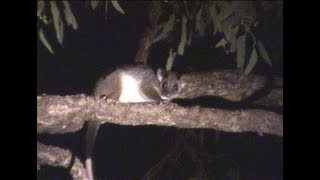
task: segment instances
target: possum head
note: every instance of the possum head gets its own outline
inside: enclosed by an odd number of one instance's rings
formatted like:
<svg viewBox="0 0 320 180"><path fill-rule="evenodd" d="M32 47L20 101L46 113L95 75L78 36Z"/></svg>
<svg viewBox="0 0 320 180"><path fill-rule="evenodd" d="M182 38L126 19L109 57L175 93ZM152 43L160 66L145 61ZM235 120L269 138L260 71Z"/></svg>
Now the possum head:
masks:
<svg viewBox="0 0 320 180"><path fill-rule="evenodd" d="M158 79L160 82L160 91L161 99L165 100L169 100L169 101L177 97L178 97L181 87L179 85L179 78L177 73L171 71L167 71L161 68L160 67L157 71L157 75Z"/></svg>

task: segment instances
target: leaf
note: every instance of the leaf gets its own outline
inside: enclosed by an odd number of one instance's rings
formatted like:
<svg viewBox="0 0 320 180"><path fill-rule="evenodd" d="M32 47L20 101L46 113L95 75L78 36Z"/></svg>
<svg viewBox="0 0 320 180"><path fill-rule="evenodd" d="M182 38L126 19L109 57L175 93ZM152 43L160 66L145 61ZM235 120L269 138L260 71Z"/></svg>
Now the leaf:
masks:
<svg viewBox="0 0 320 180"><path fill-rule="evenodd" d="M248 75L252 70L256 64L257 62L257 55L256 48L254 48L251 53L251 58L250 56L249 62L247 66L245 71L245 75Z"/></svg>
<svg viewBox="0 0 320 180"><path fill-rule="evenodd" d="M237 50L237 43L236 42L238 41L233 41L235 42L230 42L230 50L229 48L230 52L231 53L235 53Z"/></svg>
<svg viewBox="0 0 320 180"><path fill-rule="evenodd" d="M41 41L44 45L49 51L51 54L55 54L54 53L51 46L44 35L42 28L40 28L39 33L39 37Z"/></svg>
<svg viewBox="0 0 320 180"><path fill-rule="evenodd" d="M54 25L56 33L56 37L57 37L59 43L62 44L63 32L63 27L60 26L63 26L62 19L61 21L60 13L58 9L55 1L50 1L51 6L51 10L53 18Z"/></svg>
<svg viewBox="0 0 320 180"><path fill-rule="evenodd" d="M205 34L206 26L208 25L204 22L203 18L201 18L199 24L199 28L198 32L201 37L203 37Z"/></svg>
<svg viewBox="0 0 320 180"><path fill-rule="evenodd" d="M221 8L219 16L220 21L224 21L226 19L230 16L232 15L233 11L233 10L230 5L229 2L225 2L227 1L223 2Z"/></svg>
<svg viewBox="0 0 320 180"><path fill-rule="evenodd" d="M72 12L71 7L70 9L70 5L68 1L62 1L64 5L65 9L64 7L65 18L68 25L72 25L72 26L75 31L78 27L78 25L74 15Z"/></svg>
<svg viewBox="0 0 320 180"><path fill-rule="evenodd" d="M121 7L120 6L118 2L119 1L111 1L112 4L114 8L123 14L125 14Z"/></svg>
<svg viewBox="0 0 320 180"><path fill-rule="evenodd" d="M187 40L187 45L190 46L191 44L192 38L192 34L193 34L192 30L190 30L189 35L188 42Z"/></svg>
<svg viewBox="0 0 320 180"><path fill-rule="evenodd" d="M105 5L105 18L107 18L107 13L108 5L109 1L107 0L106 0Z"/></svg>
<svg viewBox="0 0 320 180"><path fill-rule="evenodd" d="M91 6L94 11L97 7L99 3L99 1L95 0L91 0L90 3L91 1Z"/></svg>
<svg viewBox="0 0 320 180"><path fill-rule="evenodd" d="M169 52L169 56L167 60L166 69L168 71L170 71L172 68L173 64L176 54L176 52L171 52L173 51L172 48L171 48Z"/></svg>
<svg viewBox="0 0 320 180"><path fill-rule="evenodd" d="M215 48L217 48L221 46L225 49L225 45L227 44L227 40L226 42L225 38L223 38L216 44Z"/></svg>
<svg viewBox="0 0 320 180"><path fill-rule="evenodd" d="M237 48L237 42L236 35L238 31L239 27L240 26L237 26L235 27L230 30L230 35L231 33L230 39L229 41L231 45L230 46L230 52L232 53L236 52Z"/></svg>
<svg viewBox="0 0 320 180"><path fill-rule="evenodd" d="M200 22L202 19L201 12L202 14L202 9L201 7L196 16L196 29L195 27L196 31L199 31L200 27Z"/></svg>
<svg viewBox="0 0 320 180"><path fill-rule="evenodd" d="M166 24L159 35L153 40L153 43L155 43L168 37L169 31L170 33L173 29L175 24L175 14L172 14L169 18L168 22Z"/></svg>
<svg viewBox="0 0 320 180"><path fill-rule="evenodd" d="M37 15L38 17L42 17L43 16L44 8L44 4L45 6L44 1L37 1Z"/></svg>
<svg viewBox="0 0 320 180"><path fill-rule="evenodd" d="M270 67L272 67L272 62L268 55L268 54L264 46L261 41L258 41L257 44L258 50L264 61L265 60L267 62Z"/></svg>
<svg viewBox="0 0 320 180"><path fill-rule="evenodd" d="M60 29L61 35L60 34L61 38L59 42L62 46L63 48L63 41L64 29L64 25L60 17L59 21L60 27L59 25Z"/></svg>
<svg viewBox="0 0 320 180"><path fill-rule="evenodd" d="M237 43L237 68L239 68L243 69L245 60L246 46L245 47L246 43L246 34L239 36L236 43Z"/></svg>
<svg viewBox="0 0 320 180"><path fill-rule="evenodd" d="M196 17L195 32L196 32L202 37L204 36L206 27L207 24L204 21L202 15L202 8L199 8L201 9L197 12Z"/></svg>
<svg viewBox="0 0 320 180"><path fill-rule="evenodd" d="M187 34L186 30L187 32L186 26L187 22L187 18L183 15L182 20L182 25L181 38L180 42L178 46L178 53L179 55L183 55L184 53L185 46L187 38Z"/></svg>
<svg viewBox="0 0 320 180"><path fill-rule="evenodd" d="M213 22L214 28L214 34L218 33L216 32L221 32L222 27L221 26L221 22L219 21L219 17L217 13L216 6L215 8L216 3L215 3L209 7L209 12L210 16L209 16Z"/></svg>

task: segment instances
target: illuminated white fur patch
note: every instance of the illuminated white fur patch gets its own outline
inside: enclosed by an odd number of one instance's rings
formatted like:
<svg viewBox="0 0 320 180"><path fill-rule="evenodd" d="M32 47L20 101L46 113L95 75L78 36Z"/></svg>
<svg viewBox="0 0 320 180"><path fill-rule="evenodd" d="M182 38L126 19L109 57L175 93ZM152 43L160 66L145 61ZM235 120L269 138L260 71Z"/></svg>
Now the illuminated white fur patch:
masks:
<svg viewBox="0 0 320 180"><path fill-rule="evenodd" d="M119 101L123 103L129 103L148 102L152 102L153 100L146 97L141 93L140 92L140 87L141 81L138 81L133 77L127 74L123 73L121 76L121 88L122 90L120 96Z"/></svg>
<svg viewBox="0 0 320 180"><path fill-rule="evenodd" d="M85 162L86 166L87 174L88 172L88 177L89 179L93 179L93 175L92 164L92 159L91 158L87 158Z"/></svg>

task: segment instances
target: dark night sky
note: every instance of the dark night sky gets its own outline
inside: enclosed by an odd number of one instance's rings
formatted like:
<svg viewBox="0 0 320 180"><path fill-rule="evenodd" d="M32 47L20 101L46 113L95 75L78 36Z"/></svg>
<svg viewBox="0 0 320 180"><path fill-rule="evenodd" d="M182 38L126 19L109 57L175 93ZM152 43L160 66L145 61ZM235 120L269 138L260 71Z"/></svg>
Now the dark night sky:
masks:
<svg viewBox="0 0 320 180"><path fill-rule="evenodd" d="M83 3L73 2L71 6L78 22L80 28L76 31L67 27L64 36L64 49L57 44L53 30L48 29L46 34L55 51L55 56L50 55L38 39L37 48L37 94L69 95L81 93L90 94L96 81L101 74L122 64L132 63L134 57L138 47L138 42L143 30L143 26L146 21L146 6L142 3L120 3L126 14L122 15L109 6L107 21L104 17L103 7L94 12L85 8ZM99 132L95 153L97 177L126 178L130 177L141 178L150 167L158 162L167 153L172 149L176 132L175 128L167 128L155 127L128 127L112 125L104 125ZM256 177L263 177L275 175L282 177L283 170L282 149L282 138L266 135L262 137L252 133L235 134L223 133L218 146L213 144L207 147L217 154L232 154L232 158L240 165L242 171ZM194 39L191 48L187 49L186 56L177 58L176 70L183 72L187 71L183 67L193 66L198 70L205 70L216 67L235 67L233 56L226 56L223 50L211 48L213 43L209 40ZM257 34L273 52L274 59L282 59L282 21L273 21L273 23L263 23L263 28L258 30ZM44 141L70 148L77 154L82 157L83 139L83 130L78 133L51 137L41 136ZM167 47L160 43L153 47L150 60L152 66L163 66L168 54L163 52ZM282 74L282 63L277 63L274 68L278 74ZM207 130L206 136L208 141L214 138L214 131ZM255 69L263 73L266 68L265 64L261 64ZM45 174L52 171L44 171Z"/></svg>

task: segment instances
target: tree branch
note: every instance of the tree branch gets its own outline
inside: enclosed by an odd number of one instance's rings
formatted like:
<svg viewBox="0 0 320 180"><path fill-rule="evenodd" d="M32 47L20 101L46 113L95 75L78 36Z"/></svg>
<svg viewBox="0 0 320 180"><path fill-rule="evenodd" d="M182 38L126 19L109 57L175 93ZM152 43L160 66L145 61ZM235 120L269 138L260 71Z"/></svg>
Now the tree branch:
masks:
<svg viewBox="0 0 320 180"><path fill-rule="evenodd" d="M147 64L148 57L150 48L155 37L158 31L165 25L164 23L160 24L159 23L159 19L161 15L162 12L161 7L161 1L151 1L148 10L148 23L142 36L142 37L139 42L139 47L136 55L133 62L138 63Z"/></svg>
<svg viewBox="0 0 320 180"><path fill-rule="evenodd" d="M213 72L195 72L186 74L182 76L179 82L181 84L185 84L181 92L181 97L190 99L201 96L214 96L221 97L227 100L235 102L239 102L248 98L256 92L265 88L267 82L265 77L253 74L245 75L239 70L220 70ZM282 88L278 88L279 93L272 93L268 98L268 105L272 104L282 106ZM265 102L263 100L260 104Z"/></svg>
<svg viewBox="0 0 320 180"><path fill-rule="evenodd" d="M129 104L116 102L111 100L107 101L83 95L76 95L63 97L61 96L49 96L46 95L37 97L37 133L51 133L49 134L59 133L73 132L81 129L85 121L95 119L103 123L107 122L116 124L127 125L149 125L172 126L180 128L209 128L229 132L246 132L248 131L261 133L265 133L282 136L283 132L283 119L282 115L272 112L261 110L255 110L251 109L245 110L228 110L201 108L198 106L189 108L181 107L173 103L164 103L160 104L152 103L135 103Z"/></svg>
<svg viewBox="0 0 320 180"><path fill-rule="evenodd" d="M71 167L70 173L74 179L88 179L87 172L78 158L75 158L74 162L72 162L72 155L70 151L58 147L50 146L45 145L39 142L37 142L37 161L38 165L45 165L58 166L66 168Z"/></svg>

